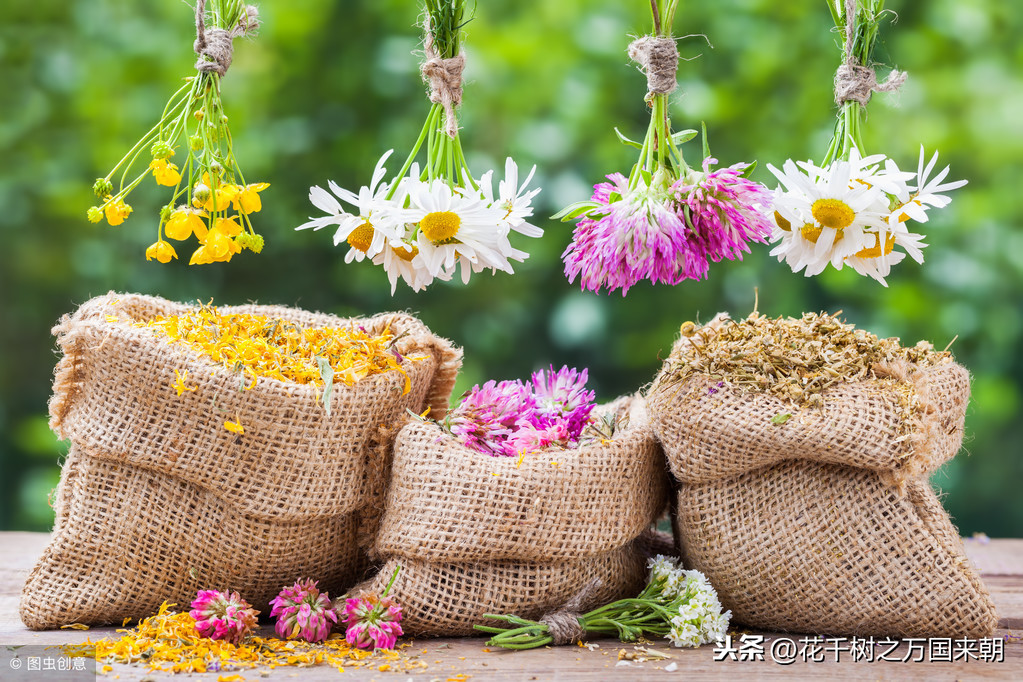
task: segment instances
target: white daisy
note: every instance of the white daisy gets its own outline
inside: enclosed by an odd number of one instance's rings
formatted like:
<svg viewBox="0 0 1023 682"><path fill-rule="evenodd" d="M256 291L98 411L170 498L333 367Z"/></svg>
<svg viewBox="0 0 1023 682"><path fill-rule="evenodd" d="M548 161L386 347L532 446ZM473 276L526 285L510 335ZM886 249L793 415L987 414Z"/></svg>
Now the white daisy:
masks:
<svg viewBox="0 0 1023 682"><path fill-rule="evenodd" d="M410 240L392 241L388 240L381 251L373 259L374 264L382 266L387 273L391 286L391 294L395 293L397 282L399 278L404 280L409 287L416 291L422 290L432 283L435 277L427 268L416 244ZM446 280L450 279L450 274L440 273L436 278Z"/></svg>
<svg viewBox="0 0 1023 682"><path fill-rule="evenodd" d="M444 273L452 274L458 262L462 264L462 279L466 282L475 267L513 272L507 258L502 252L502 243L499 227L504 217L500 210L488 205L480 196L467 192L453 190L443 179L430 182L413 181L409 183L409 208L402 212L404 221L418 225L416 241L420 256L431 274L436 277Z"/></svg>
<svg viewBox="0 0 1023 682"><path fill-rule="evenodd" d="M507 157L505 167L505 176L498 184L498 193L495 200L492 181L493 171L487 171L480 179L478 183L481 195L486 202L505 212L504 220L510 229L529 237L542 237L543 230L527 222L525 219L533 215L531 200L540 192L540 188L526 190L536 170L535 164L523 182L519 184L518 168L512 158Z"/></svg>
<svg viewBox="0 0 1023 682"><path fill-rule="evenodd" d="M951 168L947 166L932 179L928 177L932 171L937 161L938 152L935 152L925 167L925 150L921 145L917 176L917 186L911 195L907 190L906 195L899 198L901 205L892 212L889 219L890 223L904 222L911 219L920 222L927 222L927 207L942 208L948 205L952 200L943 193L957 189L967 184L966 180L943 183Z"/></svg>
<svg viewBox="0 0 1023 682"><path fill-rule="evenodd" d="M846 263L852 267L859 274L871 277L887 287L886 277L890 274L891 266L901 262L907 254L918 263L924 263L922 249L926 246L923 235L912 233L901 223L889 227L890 231L874 235L874 244L846 259ZM894 251L895 246L901 246L906 252Z"/></svg>
<svg viewBox="0 0 1023 682"><path fill-rule="evenodd" d="M783 186L775 194L775 221L778 228L773 236L782 242L770 252L788 263L795 273L804 269L807 277L823 272L829 262L839 270L846 258L871 245L873 238L872 232L883 230L885 213L879 208L886 203L881 189L875 184L853 181L853 173L861 169L864 162L861 158L855 165L851 161L836 160L825 169L808 162L797 164L788 159L780 171L769 163L768 167Z"/></svg>
<svg viewBox="0 0 1023 682"><path fill-rule="evenodd" d="M329 180L329 186L334 195L318 186L310 187L310 201L329 215L313 218L295 229L299 230L311 228L316 231L328 225L339 226L334 235L335 246L347 241L350 247L345 257L345 262L360 261L367 257L372 258L381 252L387 239L396 237L396 225L392 216L403 197L387 200L388 185L380 183L386 173L383 165L394 150L390 150L381 157L375 168L370 185L361 187L357 195ZM355 212L346 212L335 196L355 208Z"/></svg>

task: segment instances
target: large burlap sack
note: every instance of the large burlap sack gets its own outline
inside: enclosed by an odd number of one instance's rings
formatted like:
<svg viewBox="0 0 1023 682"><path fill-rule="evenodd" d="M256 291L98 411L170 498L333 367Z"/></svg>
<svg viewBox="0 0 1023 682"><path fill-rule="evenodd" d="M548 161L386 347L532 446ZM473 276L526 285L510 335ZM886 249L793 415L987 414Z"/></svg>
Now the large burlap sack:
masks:
<svg viewBox="0 0 1023 682"><path fill-rule="evenodd" d="M102 624L150 615L165 599L187 605L198 589L235 589L261 610L282 585L303 577L320 578L322 589L341 591L359 579L386 487L392 431L409 409L444 414L460 361L460 353L409 315L390 313L356 321L274 306L223 307L219 312L263 314L305 327L334 327L358 324L374 334L391 329L412 388L403 395L405 376L396 371L367 377L352 386L335 383L329 417L319 401L317 387L264 378L242 391L238 375L134 322L185 312L189 307L153 297L111 294L89 301L53 329L64 355L57 366L53 398L50 403L51 427L73 444L58 491L55 529L50 544L24 586L20 615L28 627L41 630L75 622ZM187 384L198 388L177 395L174 372L188 370ZM223 428L225 420L240 419L245 431L239 436Z"/></svg>
<svg viewBox="0 0 1023 682"><path fill-rule="evenodd" d="M636 595L642 589L646 575L646 556L631 544L624 547L581 559L546 562L495 562L433 563L419 559L393 558L386 562L377 576L353 589L353 595L381 594L399 564L401 569L388 595L402 605L403 619L401 623L406 636L457 636L480 635L472 626L495 622L484 618L485 614L511 614L534 620L559 608L593 582L583 599L580 610L584 612L614 600Z"/></svg>
<svg viewBox="0 0 1023 682"><path fill-rule="evenodd" d="M825 390L821 407L803 408L768 394L745 391L726 382L697 374L680 381L676 378L680 352L691 340L682 337L647 395L652 421L679 486L674 515L676 541L687 567L702 571L718 591L723 606L731 611L736 622L762 629L840 635L987 637L998 623L989 594L969 564L958 534L927 482L927 475L954 455L961 445L969 388L969 372L953 362L922 367L906 361L874 368L874 377L839 383Z"/></svg>
<svg viewBox="0 0 1023 682"><path fill-rule="evenodd" d="M395 442L392 473L375 550L382 557L409 557L432 562L506 561L537 562L587 557L622 547L649 527L666 507L668 478L663 455L653 435L643 398L635 395L595 409L595 416L614 413L625 425L608 441L568 450L552 449L520 458L487 456L468 448L435 423L413 420L401 429Z"/></svg>

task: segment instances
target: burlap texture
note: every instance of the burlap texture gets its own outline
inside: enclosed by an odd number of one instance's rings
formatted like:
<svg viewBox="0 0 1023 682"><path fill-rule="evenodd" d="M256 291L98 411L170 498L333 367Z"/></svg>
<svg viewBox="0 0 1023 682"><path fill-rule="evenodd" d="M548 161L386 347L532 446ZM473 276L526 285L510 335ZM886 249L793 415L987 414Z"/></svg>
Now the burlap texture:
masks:
<svg viewBox="0 0 1023 682"><path fill-rule="evenodd" d="M931 473L957 453L962 441L966 407L969 399L969 372L953 362L918 369L907 362L874 369L877 374L911 385L919 406L907 435L903 392L895 391L890 380L870 379L835 384L823 393L823 408L801 407L770 394L749 392L698 374L683 382L671 378L681 348L689 339L680 339L647 396L653 426L663 446L673 475L684 483L702 483L736 475L790 459L846 464L884 472L891 481L901 485L907 478ZM783 424L772 423L772 418L788 413L792 416Z"/></svg>
<svg viewBox="0 0 1023 682"><path fill-rule="evenodd" d="M612 412L628 417L628 425L607 443L566 450L549 450L519 458L487 456L467 448L436 424L413 420L402 428L395 442L392 474L375 549L383 557L409 557L427 561L451 563L492 561L544 562L559 559L578 559L622 547L649 527L667 505L667 473L660 447L654 439L643 398L635 395L596 409L596 415Z"/></svg>
<svg viewBox="0 0 1023 682"><path fill-rule="evenodd" d="M679 341L648 394L652 422L679 485L672 526L686 566L704 572L738 623L767 630L867 636L988 636L998 620L990 596L965 557L958 534L927 482L927 475L956 454L961 444L969 390L969 372L954 363L919 368L905 362L874 369L879 377L837 384L823 392L823 408L802 408L767 394L743 391L699 374L681 382L671 377L685 338ZM772 416L788 413L793 416L782 424L771 423ZM905 399L916 408L908 414Z"/></svg>
<svg viewBox="0 0 1023 682"><path fill-rule="evenodd" d="M559 608L595 579L599 580L583 601L581 611L587 611L614 600L635 595L641 590L646 578L645 557L631 544L621 548L582 559L547 562L476 562L460 564L436 563L410 558L388 560L376 577L354 588L351 594L382 593L398 564L401 569L389 595L402 605L403 615L402 625L406 636L456 636L479 635L472 625L494 623L484 618L484 614L512 614L533 620Z"/></svg>
<svg viewBox="0 0 1023 682"><path fill-rule="evenodd" d="M925 479L909 479L904 495L872 471L848 466L800 461L789 461L734 477L700 484L682 484L678 497L676 530L685 566L702 571L717 590L723 606L732 610L735 622L766 630L852 636L951 637L983 637L991 635L999 622L990 595L969 564L957 532Z"/></svg>
<svg viewBox="0 0 1023 682"><path fill-rule="evenodd" d="M145 468L94 455L73 445L64 469L59 495L61 507L53 538L29 578L22 596L21 618L30 629L46 629L77 622L90 624L119 623L126 617L137 619L153 614L165 599L186 608L198 590L212 587L239 590L254 607L268 614L268 603L283 585L310 576L320 579L320 587L337 595L356 581L366 564L357 547L358 513L282 521L247 516L209 490Z"/></svg>
<svg viewBox="0 0 1023 682"><path fill-rule="evenodd" d="M187 307L155 297L111 294L89 301L53 329L64 354L56 369L50 426L73 445L56 498L57 519L51 543L29 578L22 595L22 619L31 629L45 629L77 621L96 625L149 614L165 599L187 604L199 588L236 589L259 608L284 584L300 577L315 577L332 590L344 589L358 577L383 502L393 429L409 409L444 414L460 361L460 352L409 315L389 314L356 321L370 331L404 334L395 346L404 355L424 360L403 363L413 387L402 397L404 378L397 371L369 377L353 386L334 385L330 417L317 400L317 388L263 378L243 392L238 376L132 322L186 311ZM302 326L342 326L354 321L277 306L221 307L221 313L244 312L279 317ZM198 390L177 396L174 370L188 370L187 384ZM226 419L241 421L246 433L237 436L222 427Z"/></svg>

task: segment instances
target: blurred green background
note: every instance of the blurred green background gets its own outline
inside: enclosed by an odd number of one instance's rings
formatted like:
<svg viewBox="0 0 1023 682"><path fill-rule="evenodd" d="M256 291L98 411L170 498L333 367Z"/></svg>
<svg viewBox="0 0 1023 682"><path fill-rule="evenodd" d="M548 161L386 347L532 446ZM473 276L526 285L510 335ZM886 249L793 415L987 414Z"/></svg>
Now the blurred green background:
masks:
<svg viewBox="0 0 1023 682"><path fill-rule="evenodd" d="M395 146L400 156L417 135L428 107L417 69L417 5L408 1L262 0L263 28L255 41L239 42L223 92L239 159L248 179L270 181L256 225L268 240L263 255L243 254L230 263L188 267L189 246L179 247L184 262L146 262L142 251L154 240L156 213L168 190L147 182L131 196L135 214L120 228L85 221L92 185L152 123L181 78L192 73L192 10L177 0L141 3L131 0L6 0L0 8L0 475L0 529L46 530L53 521L48 501L65 448L47 429L46 405L56 355L49 327L87 298L110 290L143 292L180 300L281 303L348 315L402 308L417 312L431 328L465 347L466 361L458 391L487 378L517 378L547 363L588 366L601 399L636 389L651 379L683 320L708 319L719 310L745 315L759 286L761 311L773 315L842 309L848 320L881 335L948 344L975 376L964 452L933 478L963 534L1019 535L1023 522L1020 400L1023 387L1021 284L1023 279L1023 116L1023 9L999 0L891 0L899 22L883 31L876 58L908 70L912 77L899 95L874 98L865 144L914 169L921 143L971 182L929 224L926 263L897 265L886 289L848 269L809 279L794 275L759 246L744 262L713 265L709 281L670 287L637 286L627 297L584 294L563 279L559 257L570 238L570 226L538 218L546 237L516 243L533 255L514 275L478 276L468 285L439 283L420 295L403 288L392 299L384 271L364 263L346 266L328 231L295 233L292 228L317 212L307 201L308 187L332 179L349 188L366 182L380 153ZM501 165L505 154L539 170L538 216L585 197L606 172L629 169L634 151L617 143L612 126L637 139L645 131L644 79L624 56L629 37L648 31L647 3L641 0L481 0L468 32L463 138L474 172ZM681 89L672 97L675 128L709 126L713 152L724 163L759 159L755 178L773 185L764 163L823 156L832 127L831 80L838 58L830 16L823 0L682 2L675 33L707 35L682 41Z"/></svg>

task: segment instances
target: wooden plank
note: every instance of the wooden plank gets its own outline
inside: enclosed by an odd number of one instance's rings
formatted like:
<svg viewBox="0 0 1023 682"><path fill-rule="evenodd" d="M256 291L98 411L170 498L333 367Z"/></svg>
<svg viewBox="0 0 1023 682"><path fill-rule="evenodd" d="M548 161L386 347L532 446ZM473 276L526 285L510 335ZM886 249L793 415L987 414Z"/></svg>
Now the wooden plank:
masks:
<svg viewBox="0 0 1023 682"><path fill-rule="evenodd" d="M1005 661L1001 663L968 662L946 663L852 662L845 653L836 664L832 656L823 662L799 661L785 667L768 659L754 662L714 661L713 647L679 650L660 642L643 645L672 657L667 660L618 663L619 651L637 653L637 647L612 640L598 640L593 650L575 646L520 652L489 650L481 639L440 639L412 641L404 647L403 653L427 664L425 669L399 675L376 669L384 660L375 660L372 667L348 668L342 676L332 668L278 669L264 676L252 671L240 672L248 680L272 679L312 682L324 680L444 680L466 673L471 680L557 680L567 682L602 680L697 679L818 679L824 677L843 679L918 679L922 680L987 679L1023 680L1023 540L966 541L967 553L981 571L998 609L1002 628L996 635L1005 639ZM26 576L49 539L46 533L0 533L0 644L67 644L114 635L112 628L77 631L31 632L24 628L17 614L18 596ZM106 679L131 680L198 679L216 681L218 673L185 677L149 672L144 668L117 665ZM780 635L765 634L766 650ZM900 657L909 653L909 646L903 643L897 651ZM678 667L673 673L664 669L672 663ZM798 644L800 636L787 636Z"/></svg>

